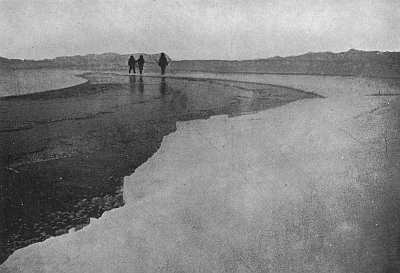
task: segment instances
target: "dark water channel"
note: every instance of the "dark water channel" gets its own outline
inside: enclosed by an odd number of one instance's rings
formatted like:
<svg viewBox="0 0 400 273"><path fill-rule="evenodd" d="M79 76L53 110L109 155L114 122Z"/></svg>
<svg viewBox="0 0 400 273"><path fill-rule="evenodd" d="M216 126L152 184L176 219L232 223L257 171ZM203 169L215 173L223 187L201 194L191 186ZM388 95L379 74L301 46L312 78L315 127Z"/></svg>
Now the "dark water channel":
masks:
<svg viewBox="0 0 400 273"><path fill-rule="evenodd" d="M63 234L73 227L79 228L89 223L89 217L99 217L105 211L123 205L121 190L124 177L130 174L156 152L160 145L164 136L176 131L176 122L197 119L205 119L211 116L224 114L234 116L251 113L285 104L296 100L317 97L315 95L288 88L262 84L199 79L145 77L98 73L91 73L83 75L90 82L76 86L58 90L0 99L1 183L1 231L0 262L4 261L14 250L50 237Z"/></svg>

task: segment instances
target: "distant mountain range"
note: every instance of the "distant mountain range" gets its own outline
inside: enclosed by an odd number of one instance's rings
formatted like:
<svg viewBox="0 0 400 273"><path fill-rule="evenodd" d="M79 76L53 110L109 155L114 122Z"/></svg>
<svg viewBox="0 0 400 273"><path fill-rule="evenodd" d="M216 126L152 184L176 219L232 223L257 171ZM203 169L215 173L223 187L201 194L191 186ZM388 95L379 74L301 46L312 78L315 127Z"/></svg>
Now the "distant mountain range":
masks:
<svg viewBox="0 0 400 273"><path fill-rule="evenodd" d="M128 69L128 59L132 54L137 60L142 54L146 62L146 68L155 68L159 69L155 60L159 60L160 54L147 54L143 53L127 54L122 55L115 53L105 53L103 54L91 54L80 56L82 55L57 57L53 59L37 60L28 60L8 59L0 57L0 68L7 69L47 68L62 68L85 69L96 69L113 70ZM170 60L169 55L166 59Z"/></svg>
<svg viewBox="0 0 400 273"><path fill-rule="evenodd" d="M249 60L239 61L215 60L193 60L173 61L168 69L171 71L197 71L220 72L273 73L298 74L337 75L353 75L370 76L393 77L400 77L400 52L361 51L361 50L350 49L349 51L337 53L327 52L311 52L298 56L280 57L278 56L266 59ZM90 54L82 56L67 56L37 61L31 60L23 60L0 58L0 68L5 69L36 68L62 68L85 69L122 70L127 69L127 63L131 54L103 53L105 54ZM145 67L146 71L159 70L159 68L154 60L159 60L159 54L152 54L139 53L133 54L136 60L142 54L146 61Z"/></svg>
<svg viewBox="0 0 400 273"><path fill-rule="evenodd" d="M350 49L349 51L339 53L325 52L311 52L298 56L280 57L278 56L266 59L249 60L241 61L223 61L215 60L181 61L176 64L176 62L172 63L176 70L204 71L217 72L225 72L270 73L295 74L332 75L349 75L369 76L392 77L400 77L400 52L361 51L361 50Z"/></svg>

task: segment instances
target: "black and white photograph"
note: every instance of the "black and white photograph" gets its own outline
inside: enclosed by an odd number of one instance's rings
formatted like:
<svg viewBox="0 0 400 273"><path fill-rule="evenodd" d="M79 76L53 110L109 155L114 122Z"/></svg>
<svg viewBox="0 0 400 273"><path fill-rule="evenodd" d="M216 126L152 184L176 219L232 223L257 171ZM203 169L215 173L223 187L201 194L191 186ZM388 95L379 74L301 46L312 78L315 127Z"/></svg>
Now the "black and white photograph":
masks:
<svg viewBox="0 0 400 273"><path fill-rule="evenodd" d="M0 0L0 273L88 273L177 272L366 273L400 273L400 0L12 0Z"/></svg>

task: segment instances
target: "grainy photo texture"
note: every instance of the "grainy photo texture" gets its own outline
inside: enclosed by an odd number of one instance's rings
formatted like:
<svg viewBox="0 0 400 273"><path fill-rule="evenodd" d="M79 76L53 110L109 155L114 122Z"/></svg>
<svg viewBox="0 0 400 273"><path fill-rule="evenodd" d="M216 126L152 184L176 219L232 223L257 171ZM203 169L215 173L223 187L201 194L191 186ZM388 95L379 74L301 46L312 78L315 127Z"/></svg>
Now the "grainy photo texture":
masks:
<svg viewBox="0 0 400 273"><path fill-rule="evenodd" d="M400 2L393 0L301 0L195 0L191 1L177 0L0 0L0 272L106 272L400 272Z"/></svg>

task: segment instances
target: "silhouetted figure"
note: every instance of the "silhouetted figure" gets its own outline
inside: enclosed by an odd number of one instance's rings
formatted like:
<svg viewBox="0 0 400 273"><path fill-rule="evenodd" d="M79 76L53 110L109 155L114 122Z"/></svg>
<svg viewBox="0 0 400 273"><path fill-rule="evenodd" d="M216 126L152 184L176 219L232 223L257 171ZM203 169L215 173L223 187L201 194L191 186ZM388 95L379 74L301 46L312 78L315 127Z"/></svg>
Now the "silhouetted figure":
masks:
<svg viewBox="0 0 400 273"><path fill-rule="evenodd" d="M129 74L133 69L133 73L137 73L135 71L135 64L136 62L133 56L134 55L131 55L128 61L129 69Z"/></svg>
<svg viewBox="0 0 400 273"><path fill-rule="evenodd" d="M144 92L144 84L143 79L140 75L139 82L139 92L142 93Z"/></svg>
<svg viewBox="0 0 400 273"><path fill-rule="evenodd" d="M143 57L143 55L140 55L139 59L136 61L138 63L139 69L140 74L142 74L143 68L145 61Z"/></svg>
<svg viewBox="0 0 400 273"><path fill-rule="evenodd" d="M168 65L169 64L167 59L164 53L161 53L161 55L158 62L156 60L157 64L161 67L161 74L164 75L165 71L165 69Z"/></svg>

